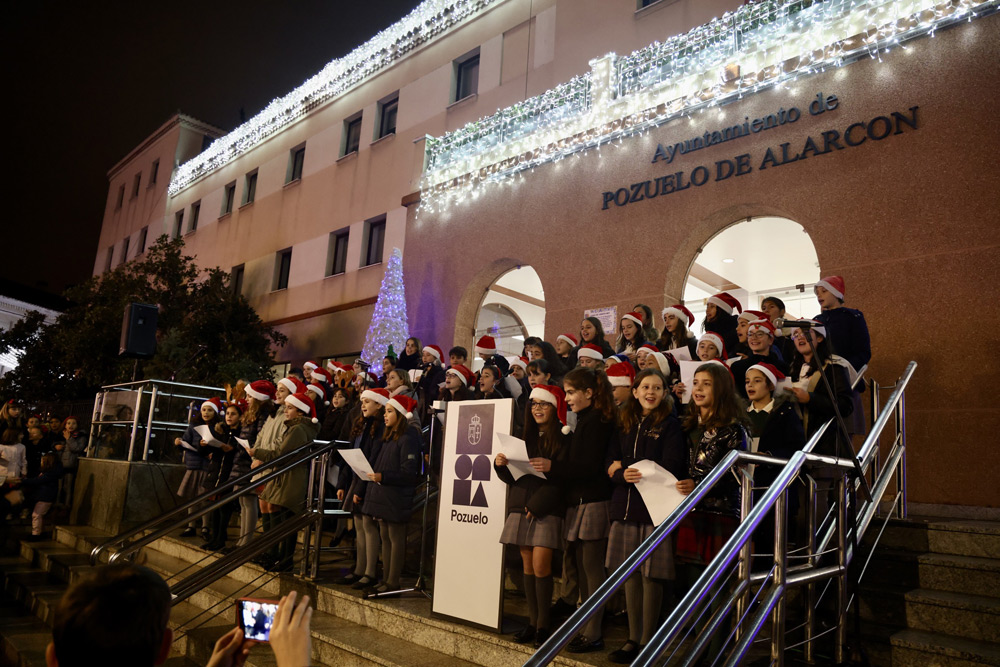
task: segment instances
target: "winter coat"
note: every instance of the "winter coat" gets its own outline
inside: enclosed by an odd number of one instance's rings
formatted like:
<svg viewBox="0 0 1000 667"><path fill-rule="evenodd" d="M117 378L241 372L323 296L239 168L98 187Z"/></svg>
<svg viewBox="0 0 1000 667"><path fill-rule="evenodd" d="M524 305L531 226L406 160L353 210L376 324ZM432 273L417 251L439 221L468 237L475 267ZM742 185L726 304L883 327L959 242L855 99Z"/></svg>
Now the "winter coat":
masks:
<svg viewBox="0 0 1000 667"><path fill-rule="evenodd" d="M602 415L592 407L577 413L577 426L570 436L565 459L553 460L548 476L564 485L566 501L568 505L605 501L611 499L612 487L606 471L608 467L605 463L609 448L617 430L615 424L604 421Z"/></svg>
<svg viewBox="0 0 1000 667"><path fill-rule="evenodd" d="M788 374L788 365L771 352L767 357L759 354L754 353L744 359L734 362L730 368L734 378L735 386L738 395L745 400L748 398L746 393L745 380L747 371L755 364L764 363L772 364L780 371L784 374Z"/></svg>
<svg viewBox="0 0 1000 667"><path fill-rule="evenodd" d="M361 433L353 439L353 448L361 450L370 464L376 459L381 448L384 429L384 420L379 417L365 418ZM361 513L361 505L355 505L353 498L355 494L364 500L370 480L359 478L350 466L345 462L341 465L337 488L345 490L345 495L342 505L342 510Z"/></svg>
<svg viewBox="0 0 1000 667"><path fill-rule="evenodd" d="M26 459L25 448L23 444L18 443L13 445L0 445L0 471L4 471L7 478L20 478L24 477L26 470Z"/></svg>
<svg viewBox="0 0 1000 667"><path fill-rule="evenodd" d="M369 483L361 511L365 515L390 522L401 523L408 521L412 513L415 490L421 479L421 434L416 426L408 425L401 436L394 440L384 440L377 457L372 463L373 472L383 475L380 483Z"/></svg>
<svg viewBox="0 0 1000 667"><path fill-rule="evenodd" d="M261 449L273 450L279 448L284 431L285 416L283 406L279 405L276 413L266 419L258 435L255 447Z"/></svg>
<svg viewBox="0 0 1000 667"><path fill-rule="evenodd" d="M805 435L797 404L782 397L774 398L770 412L764 413L760 412L756 413L748 412L752 423L751 434L758 439L757 453L785 459L803 448L806 442ZM754 483L755 487L769 487L782 468L775 466L765 466L756 466Z"/></svg>
<svg viewBox="0 0 1000 667"><path fill-rule="evenodd" d="M27 470L26 477L30 478L35 477L40 473L41 461L42 456L51 451L53 445L47 434L43 434L41 438L35 443L25 435L23 442L25 449L25 455L27 466Z"/></svg>
<svg viewBox="0 0 1000 667"><path fill-rule="evenodd" d="M299 509L305 499L309 473L309 463L302 463L269 482L261 496L261 500L295 511ZM280 456L309 445L314 440L319 426L304 415L285 421L285 430L278 449L255 450L254 458L266 463Z"/></svg>
<svg viewBox="0 0 1000 667"><path fill-rule="evenodd" d="M819 374L811 368L807 390L810 397L809 403L799 404L807 440L828 420L835 417L835 411L826 388L823 384ZM823 371L830 383L840 414L846 420L853 412L854 405L853 398L854 393L851 388L848 371L836 357L832 357L823 364ZM839 426L832 424L826 431L813 451L818 454L838 455L836 441ZM801 373L801 359L796 359L793 380L799 380Z"/></svg>
<svg viewBox="0 0 1000 667"><path fill-rule="evenodd" d="M241 452L246 453L244 448L235 441L234 437L240 434L242 428L239 424L234 428L229 427L224 421L220 421L213 429L213 435L216 439L229 445L232 449L228 452L221 448L211 447L208 456L209 462L208 475L205 482L205 489L214 489L225 483L230 479L236 456Z"/></svg>
<svg viewBox="0 0 1000 667"><path fill-rule="evenodd" d="M87 441L83 434L75 432L68 438L64 438L62 433L58 434L59 442L63 443L64 447L59 453L62 466L65 470L70 471L75 470L78 466L78 460L80 456L84 455L87 445Z"/></svg>
<svg viewBox="0 0 1000 667"><path fill-rule="evenodd" d="M700 484L727 454L733 450L746 451L748 447L749 436L742 424L733 423L712 431L705 431L699 427L688 432L689 447L688 456L688 477ZM715 485L698 506L700 510L739 516L741 504L741 487L732 475L725 475Z"/></svg>
<svg viewBox="0 0 1000 667"><path fill-rule="evenodd" d="M494 462L494 468L498 477L508 485L506 508L508 514L516 512L522 514L529 510L533 516L541 518L552 515L562 517L565 513L566 509L564 484L560 483L550 476L545 479L532 475L524 475L515 481L508 466L497 466ZM564 460L570 444L568 437L557 430L555 436L558 440L558 449L554 455L546 456L539 447L537 431L533 430L525 439L527 454L532 458L541 457L550 459L553 463Z"/></svg>
<svg viewBox="0 0 1000 667"><path fill-rule="evenodd" d="M230 481L248 474L251 470L253 460L244 448L234 441L237 446L229 477ZM268 417L264 411L259 411L256 420L248 424L241 424L238 437L248 442L250 448L254 448L258 439L259 434Z"/></svg>
<svg viewBox="0 0 1000 667"><path fill-rule="evenodd" d="M687 478L685 467L686 450L683 431L679 421L671 415L657 424L652 426L652 419L645 418L627 433L619 432L608 452L605 462L605 471L616 461L621 461L621 466L610 478L614 486L610 513L612 521L624 521L642 524L651 524L652 520L647 508L634 484L625 481L624 470L640 460L651 460L673 474L678 480Z"/></svg>
<svg viewBox="0 0 1000 667"><path fill-rule="evenodd" d="M22 487L26 493L30 496L31 502L45 502L52 503L57 500L60 474L60 470L53 470L46 472L41 472L38 476L26 478L22 482Z"/></svg>
<svg viewBox="0 0 1000 667"><path fill-rule="evenodd" d="M194 417L181 437L182 440L196 449L198 451L192 451L186 448L182 447L184 465L187 470L209 470L209 456L211 448L207 446L203 447L200 444L202 437L195 431L195 427L206 424L197 413ZM208 426L214 426L217 421Z"/></svg>
<svg viewBox="0 0 1000 667"><path fill-rule="evenodd" d="M847 360L857 372L872 359L870 337L865 317L861 311L844 307L823 311L814 318L825 325L828 338L836 355Z"/></svg>
<svg viewBox="0 0 1000 667"><path fill-rule="evenodd" d="M341 439L341 433L346 422L352 406L349 402L339 408L331 407L322 421L317 440L330 441Z"/></svg>
<svg viewBox="0 0 1000 667"><path fill-rule="evenodd" d="M405 352L399 356L395 368L407 371L421 367L421 361L422 353L418 351L412 354L406 354Z"/></svg>
<svg viewBox="0 0 1000 667"><path fill-rule="evenodd" d="M418 368L424 371L417 384L417 395L423 402L425 409L432 405L434 401L438 400L441 389L440 385L445 382L445 369L438 363L422 364Z"/></svg>

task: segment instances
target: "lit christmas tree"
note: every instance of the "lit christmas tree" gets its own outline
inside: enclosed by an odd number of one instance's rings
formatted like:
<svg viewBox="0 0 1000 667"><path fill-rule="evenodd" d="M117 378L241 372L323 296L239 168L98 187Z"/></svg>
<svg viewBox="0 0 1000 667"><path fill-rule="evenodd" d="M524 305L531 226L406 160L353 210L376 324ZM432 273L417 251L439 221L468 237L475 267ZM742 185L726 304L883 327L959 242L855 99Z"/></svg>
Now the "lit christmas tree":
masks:
<svg viewBox="0 0 1000 667"><path fill-rule="evenodd" d="M366 337L361 358L373 366L373 372L381 375L381 361L391 344L397 355L403 351L408 334L405 295L402 268L402 254L398 248L394 248L387 264L385 273L376 302L372 319Z"/></svg>

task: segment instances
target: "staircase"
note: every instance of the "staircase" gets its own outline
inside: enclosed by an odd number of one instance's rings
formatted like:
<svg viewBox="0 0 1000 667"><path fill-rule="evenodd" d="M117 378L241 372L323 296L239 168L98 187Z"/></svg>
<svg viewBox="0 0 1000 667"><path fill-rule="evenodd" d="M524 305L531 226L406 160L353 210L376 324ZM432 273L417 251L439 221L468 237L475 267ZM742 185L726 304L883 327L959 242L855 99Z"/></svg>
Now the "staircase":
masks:
<svg viewBox="0 0 1000 667"><path fill-rule="evenodd" d="M897 667L967 667L983 665L1000 665L1000 522L928 518L892 520L886 528L862 581L861 610L867 649L873 665Z"/></svg>
<svg viewBox="0 0 1000 667"><path fill-rule="evenodd" d="M170 667L189 667L206 664L216 640L235 625L233 599L247 596L277 598L292 589L311 596L315 607L312 626L313 665L405 667L421 666L448 667L505 667L522 664L534 649L509 642L508 637L430 617L430 601L422 596L366 601L359 592L327 583L346 571L323 564L320 580L313 582L286 575L274 575L253 564L245 564L173 608L170 623L175 635ZM22 542L19 556L0 558L3 593L0 604L0 663L28 667L44 667L44 650L50 639L54 609L66 587L89 569L88 553L111 535L87 526L58 526L49 541ZM185 539L166 537L143 549L138 563L154 569L168 580L198 560L215 558ZM586 662L561 655L556 664L579 667L607 664L605 652L582 656ZM253 667L271 667L276 663L266 645L253 648L246 665Z"/></svg>

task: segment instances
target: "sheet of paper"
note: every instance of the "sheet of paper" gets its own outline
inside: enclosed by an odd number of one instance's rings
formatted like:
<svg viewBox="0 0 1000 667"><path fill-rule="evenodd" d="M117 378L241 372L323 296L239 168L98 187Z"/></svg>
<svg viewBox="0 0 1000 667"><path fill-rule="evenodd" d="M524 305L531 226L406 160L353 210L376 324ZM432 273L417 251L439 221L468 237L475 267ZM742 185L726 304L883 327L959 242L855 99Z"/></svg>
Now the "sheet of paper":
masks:
<svg viewBox="0 0 1000 667"><path fill-rule="evenodd" d="M529 456L526 450L526 443L522 440L503 433L494 433L498 446L499 452L504 454L508 460L508 468L516 481L526 474L546 479L544 473L535 470L529 462Z"/></svg>
<svg viewBox="0 0 1000 667"><path fill-rule="evenodd" d="M643 500L649 513L654 525L658 525L669 516L672 511L683 501L686 496L680 493L676 487L677 478L668 471L652 461L644 459L629 466L641 473L642 477L635 485Z"/></svg>
<svg viewBox="0 0 1000 667"><path fill-rule="evenodd" d="M191 445L186 441L185 442L182 438L181 443L181 447L190 451L197 452L199 452L199 449Z"/></svg>
<svg viewBox="0 0 1000 667"><path fill-rule="evenodd" d="M808 392L809 379L804 379L794 383L789 377L787 377L779 381L776 388L775 395L783 392L786 393L791 393L791 387L798 387Z"/></svg>
<svg viewBox="0 0 1000 667"><path fill-rule="evenodd" d="M248 453L251 448L248 440L233 436L238 444L242 446Z"/></svg>
<svg viewBox="0 0 1000 667"><path fill-rule="evenodd" d="M666 354L673 356L676 361L692 361L689 349L685 346L682 347L665 351Z"/></svg>
<svg viewBox="0 0 1000 667"><path fill-rule="evenodd" d="M410 369L408 373L410 377L411 381L415 383L419 381L423 375L423 369Z"/></svg>
<svg viewBox="0 0 1000 667"><path fill-rule="evenodd" d="M215 438L211 428L207 425L199 425L201 426L196 426L194 430L198 433L202 440L203 440L210 446L218 448L223 446L225 443Z"/></svg>
<svg viewBox="0 0 1000 667"><path fill-rule="evenodd" d="M344 449L337 450L345 461L360 478L367 481L369 474L373 474L374 472L369 462L364 455L361 449Z"/></svg>
<svg viewBox="0 0 1000 667"><path fill-rule="evenodd" d="M686 386L681 401L686 404L690 402L693 384L693 379L696 369L705 362L700 361L683 361L677 362L680 368L681 382Z"/></svg>
<svg viewBox="0 0 1000 667"><path fill-rule="evenodd" d="M509 396L515 400L517 400L523 392L523 387L516 379L509 375L503 379L505 387L508 391Z"/></svg>

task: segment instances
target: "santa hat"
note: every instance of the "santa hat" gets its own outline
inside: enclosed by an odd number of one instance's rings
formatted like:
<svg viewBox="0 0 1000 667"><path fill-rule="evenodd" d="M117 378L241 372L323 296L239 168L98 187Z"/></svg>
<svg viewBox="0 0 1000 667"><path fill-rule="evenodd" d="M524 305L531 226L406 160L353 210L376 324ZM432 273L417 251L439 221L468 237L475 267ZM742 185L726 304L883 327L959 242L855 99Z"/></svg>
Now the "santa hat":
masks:
<svg viewBox="0 0 1000 667"><path fill-rule="evenodd" d="M719 357L722 359L728 358L722 338L717 334L713 332L707 332L700 337L699 342L706 341L712 343L717 349L719 353Z"/></svg>
<svg viewBox="0 0 1000 667"><path fill-rule="evenodd" d="M643 329L642 314L636 311L631 311L622 316L621 320L629 319L633 321L639 329Z"/></svg>
<svg viewBox="0 0 1000 667"><path fill-rule="evenodd" d="M625 362L620 362L611 366L607 371L607 376L610 383L613 387L620 386L631 387L634 381L636 375L635 370L631 363Z"/></svg>
<svg viewBox="0 0 1000 667"><path fill-rule="evenodd" d="M318 423L315 406L312 400L303 392L301 393L295 393L286 398L285 402L295 407L304 413L310 418L313 423Z"/></svg>
<svg viewBox="0 0 1000 667"><path fill-rule="evenodd" d="M742 311L742 307L738 300L727 292L723 292L714 295L708 298L707 303L712 304L726 312L727 314L732 315L735 309L738 313Z"/></svg>
<svg viewBox="0 0 1000 667"><path fill-rule="evenodd" d="M826 328L824 324L817 320L812 320L803 320L803 321L812 323L811 329L825 338L827 337Z"/></svg>
<svg viewBox="0 0 1000 667"><path fill-rule="evenodd" d="M244 390L247 395L260 401L265 402L274 400L276 388L274 384L269 381L263 380L258 380L250 383Z"/></svg>
<svg viewBox="0 0 1000 667"><path fill-rule="evenodd" d="M439 346L435 345L428 345L423 347L422 352L432 354L439 362L443 360L443 351Z"/></svg>
<svg viewBox="0 0 1000 667"><path fill-rule="evenodd" d="M773 365L769 363L763 362L752 366L746 371L756 370L765 375L773 387L777 387L779 381L785 379L785 375Z"/></svg>
<svg viewBox="0 0 1000 667"><path fill-rule="evenodd" d="M328 405L331 403L327 400L328 392L323 383L316 381L318 382L312 382L306 386L307 391L311 391L319 396L323 401L323 405Z"/></svg>
<svg viewBox="0 0 1000 667"><path fill-rule="evenodd" d="M686 321L686 326L691 327L694 323L695 319L691 311L681 304L676 304L672 306L664 308L661 314L665 318L669 314L674 316L682 321Z"/></svg>
<svg viewBox="0 0 1000 667"><path fill-rule="evenodd" d="M597 344L588 344L581 346L577 353L578 358L589 358L601 361L604 359L602 350Z"/></svg>
<svg viewBox="0 0 1000 667"><path fill-rule="evenodd" d="M752 321L762 319L768 319L767 314L762 311L754 310L745 310L739 315L738 319L743 320Z"/></svg>
<svg viewBox="0 0 1000 667"><path fill-rule="evenodd" d="M655 352L651 355L656 361L660 372L667 378L670 374L670 368L668 359L662 352Z"/></svg>
<svg viewBox="0 0 1000 667"><path fill-rule="evenodd" d="M413 411L417 406L417 401L407 396L400 394L389 399L386 405L393 408L401 415L408 419L413 418Z"/></svg>
<svg viewBox="0 0 1000 667"><path fill-rule="evenodd" d="M390 398L389 391L383 388L372 388L366 390L361 394L360 398L364 399L365 398L378 403L383 406L386 405Z"/></svg>
<svg viewBox="0 0 1000 667"><path fill-rule="evenodd" d="M764 329L772 338L777 334L775 328L767 318L752 321L748 326L747 332L748 334L756 330Z"/></svg>
<svg viewBox="0 0 1000 667"><path fill-rule="evenodd" d="M491 355L496 353L496 343L494 337L487 335L483 335L476 343L474 349L476 354L481 355Z"/></svg>
<svg viewBox="0 0 1000 667"><path fill-rule="evenodd" d="M317 368L312 371L311 378L312 380L319 381L323 382L327 384L332 384L332 375L328 370Z"/></svg>
<svg viewBox="0 0 1000 667"><path fill-rule="evenodd" d="M223 402L217 397L213 397L206 400L202 403L201 407L210 406L217 414L221 414L224 410Z"/></svg>
<svg viewBox="0 0 1000 667"><path fill-rule="evenodd" d="M314 362L310 360L303 363L302 367L304 375L308 375L312 370L319 368L319 365Z"/></svg>
<svg viewBox="0 0 1000 667"><path fill-rule="evenodd" d="M614 359L618 363L622 362L631 363L627 355L623 353L616 353L605 359L605 362L610 359Z"/></svg>
<svg viewBox="0 0 1000 667"><path fill-rule="evenodd" d="M291 394L300 393L305 393L306 389L306 384L297 378L289 376L281 379L277 384L285 387Z"/></svg>
<svg viewBox="0 0 1000 667"><path fill-rule="evenodd" d="M519 366L526 371L529 360L525 357L511 356L506 358L511 369L515 366Z"/></svg>
<svg viewBox="0 0 1000 667"><path fill-rule="evenodd" d="M454 374L462 381L463 385L468 386L474 381L474 375L465 365L457 364L447 369L446 373Z"/></svg>
<svg viewBox="0 0 1000 667"><path fill-rule="evenodd" d="M577 339L571 334L565 333L561 334L557 337L557 341L564 341L572 347L577 347L578 343Z"/></svg>
<svg viewBox="0 0 1000 667"><path fill-rule="evenodd" d="M840 300L844 300L844 294L846 290L844 279L840 276L829 276L822 279L816 283L815 287L822 287L831 293Z"/></svg>
<svg viewBox="0 0 1000 667"><path fill-rule="evenodd" d="M248 402L244 399L238 399L236 400L227 402L225 407L235 407L242 415L246 411L248 407Z"/></svg>
<svg viewBox="0 0 1000 667"><path fill-rule="evenodd" d="M347 372L352 369L350 367L334 360L329 360L326 365L327 369L333 373L337 374Z"/></svg>
<svg viewBox="0 0 1000 667"><path fill-rule="evenodd" d="M565 400L565 393L561 388L550 385L538 385L532 389L529 398L531 400L538 400L550 403L556 408L557 416L562 425L562 434L569 434L572 430L567 423L567 406Z"/></svg>

